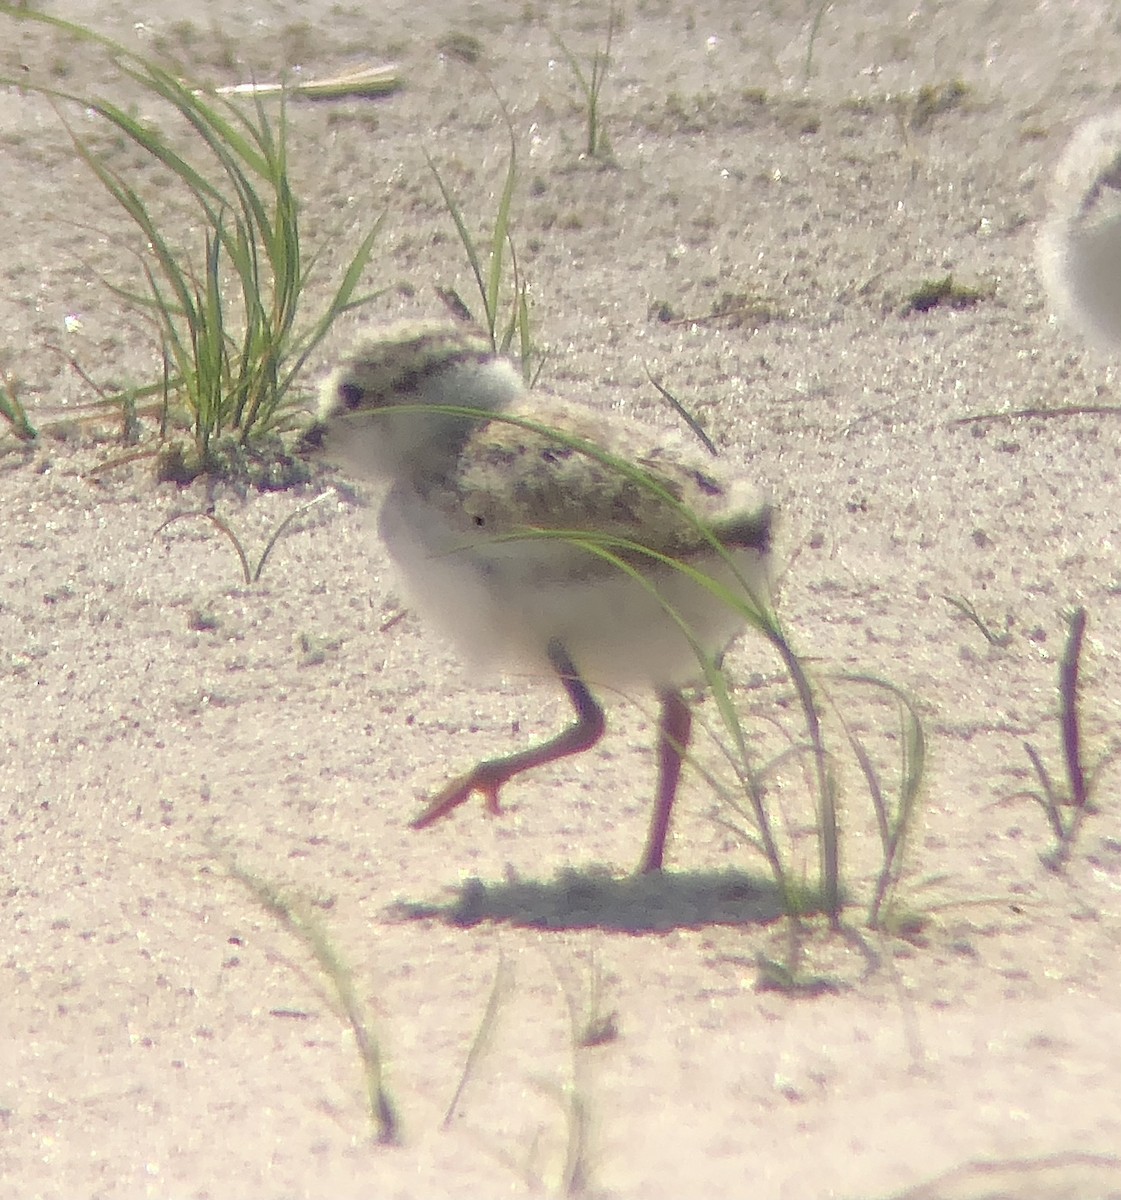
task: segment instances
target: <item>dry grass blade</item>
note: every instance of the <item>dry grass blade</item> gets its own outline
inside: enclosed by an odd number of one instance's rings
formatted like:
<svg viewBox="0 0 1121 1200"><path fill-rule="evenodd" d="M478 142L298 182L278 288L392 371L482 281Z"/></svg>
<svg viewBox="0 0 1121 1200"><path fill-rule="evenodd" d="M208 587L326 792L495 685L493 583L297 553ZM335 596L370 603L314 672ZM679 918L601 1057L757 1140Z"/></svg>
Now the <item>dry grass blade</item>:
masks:
<svg viewBox="0 0 1121 1200"><path fill-rule="evenodd" d="M1001 412L984 413L952 419L948 424L953 425L967 425L1019 419L1046 419L1085 415L1121 415L1121 406L1113 405L1073 405L1056 408L1035 407Z"/></svg>
<svg viewBox="0 0 1121 1200"><path fill-rule="evenodd" d="M213 88L214 94L222 96L246 96L264 98L293 95L311 99L329 99L386 95L399 90L403 82L396 65L386 64L359 68L339 75L320 79L297 80L285 83L246 83Z"/></svg>
<svg viewBox="0 0 1121 1200"><path fill-rule="evenodd" d="M250 584L254 579L246 553L240 541L229 525L222 519L212 512L200 510L174 514L162 523L156 530L153 536L157 536L173 524L188 518L200 518L208 521L226 537L234 548L240 563L245 583Z"/></svg>
<svg viewBox="0 0 1121 1200"><path fill-rule="evenodd" d="M1084 811L1087 804L1086 778L1082 758L1082 741L1078 707L1079 701L1079 680L1082 650L1087 622L1087 610L1080 606L1071 616L1067 643L1061 664L1059 688L1062 703L1061 726L1063 749L1071 791L1071 801L1077 813Z"/></svg>
<svg viewBox="0 0 1121 1200"><path fill-rule="evenodd" d="M658 380L650 372L648 365L644 364L644 369L650 383L667 402L701 442L711 456L718 456L718 449L694 415Z"/></svg>
<svg viewBox="0 0 1121 1200"><path fill-rule="evenodd" d="M807 48L803 66L803 88L807 87L812 76L814 52L821 25L826 12L831 5L831 0L819 0L819 4L812 21L807 44Z"/></svg>
<svg viewBox="0 0 1121 1200"><path fill-rule="evenodd" d="M1007 648L1012 642L1012 633L995 634L978 613L974 605L963 597L955 597L943 593L942 598L975 625L989 644L1001 648Z"/></svg>

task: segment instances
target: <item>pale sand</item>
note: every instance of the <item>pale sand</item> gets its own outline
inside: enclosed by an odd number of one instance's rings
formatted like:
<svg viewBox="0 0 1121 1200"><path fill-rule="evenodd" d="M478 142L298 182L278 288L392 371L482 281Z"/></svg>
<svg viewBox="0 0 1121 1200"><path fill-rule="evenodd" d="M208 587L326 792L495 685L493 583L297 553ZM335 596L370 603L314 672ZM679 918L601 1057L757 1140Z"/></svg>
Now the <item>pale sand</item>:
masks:
<svg viewBox="0 0 1121 1200"><path fill-rule="evenodd" d="M844 986L810 1000L756 990L756 956L785 953L781 923L720 924L708 869L762 869L755 855L710 818L714 798L696 773L686 780L663 890L638 906L663 932L623 932L636 910L594 896L587 927L536 929L524 895L506 923L400 919L395 900L446 902L462 879L548 881L564 866L632 867L640 851L653 777L649 710L618 702L601 748L511 787L505 817L488 821L474 804L421 834L406 828L427 794L476 759L553 731L567 714L558 689L473 682L412 617L395 622L394 578L353 505L321 504L246 588L230 546L201 521L152 534L172 512L206 503L205 487L155 486L143 464L89 481L83 473L118 450L45 442L28 463L0 471L1 874L6 951L0 955L0 1193L30 1197L481 1197L530 1195L534 1173L554 1182L565 1122L555 1094L574 1071L566 990L581 1006L597 973L620 1036L575 1058L591 1120L593 1184L613 1197L865 1198L890 1196L973 1161L1112 1154L1121 1143L1121 845L1114 770L1063 879L1041 866L1049 836L1042 810L1013 793L1032 785L1024 738L1059 772L1055 685L1068 608L1089 608L1085 706L1092 755L1115 739L1121 714L1120 413L954 425L955 419L1003 410L1113 404L1117 368L1050 320L1032 262L1050 167L1078 119L1110 107L1121 37L1106 3L836 3L822 22L808 91L800 85L812 4L628 5L603 103L619 169L581 166L579 96L548 28L586 55L602 35L600 4L568 5L526 24L522 4L312 4L197 5L191 63L218 83L274 77L285 56L319 75L374 58L398 60L409 88L387 101L291 105L293 154L311 234L337 231L340 251L388 206L371 281L410 286L373 306L378 315L440 313L433 283L472 293L461 251L422 156L429 148L475 223L485 222L504 174L506 137L484 80L435 48L450 29L475 32L523 144L517 239L548 359L541 384L667 427L673 419L645 380L644 362L705 420L725 460L769 489L779 511L783 617L817 670L879 673L919 698L929 741L928 786L901 899L931 916L921 945L868 937L868 947L815 930L808 965ZM117 308L95 276L133 270L119 239L131 235L74 156L48 107L10 93L0 98L2 344L40 407L92 398L51 345L66 347L105 385L146 379L153 362L147 331ZM208 838L269 879L313 895L382 1041L404 1130L400 1149L371 1144L355 1049L304 949L222 872ZM1119 1164L1070 1160L962 1175L916 1195L1090 1200L1121 1192ZM858 769L841 764L849 884L865 896L877 843ZM150 4L139 32L131 9L73 0L59 8L142 47L172 32L182 6ZM101 61L30 34L0 52L4 71L66 65L65 87L96 88ZM218 492L218 509L254 551L304 497ZM996 291L973 309L901 316L907 292L948 272ZM756 327L654 321L652 304L704 317L725 292L763 297L777 318ZM495 1029L449 1127L440 1128L501 962L508 973ZM731 659L752 709L776 711L775 661L748 639ZM850 688L844 710L885 764L894 761L892 709ZM966 102L914 129L906 93L960 77ZM966 597L1011 642L991 647L942 595ZM226 68L211 25L247 45L241 67ZM801 788L787 778L775 798L799 822Z"/></svg>

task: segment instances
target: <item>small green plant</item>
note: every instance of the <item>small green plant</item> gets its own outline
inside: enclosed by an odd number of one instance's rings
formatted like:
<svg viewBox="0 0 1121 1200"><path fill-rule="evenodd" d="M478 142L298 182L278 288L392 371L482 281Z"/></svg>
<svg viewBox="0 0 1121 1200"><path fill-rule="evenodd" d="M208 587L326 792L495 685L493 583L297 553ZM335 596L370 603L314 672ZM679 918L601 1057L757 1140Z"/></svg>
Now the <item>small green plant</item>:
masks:
<svg viewBox="0 0 1121 1200"><path fill-rule="evenodd" d="M983 300L991 298L993 292L991 288L971 286L956 281L951 273L937 279L926 279L906 297L902 310L903 315L927 312L937 307L944 306L959 310L973 306Z"/></svg>
<svg viewBox="0 0 1121 1200"><path fill-rule="evenodd" d="M590 67L587 71L557 32L552 35L584 97L585 137L584 155L591 160L612 161L612 151L605 129L600 104L601 92L610 67L612 42L620 20L617 7L614 2L609 5L604 45L593 52Z"/></svg>
<svg viewBox="0 0 1121 1200"><path fill-rule="evenodd" d="M432 158L426 153L426 158L466 255L482 301L484 316L483 324L496 353L506 355L515 352L526 387L533 387L545 360L533 341L529 309L528 286L519 269L511 227L511 213L517 182L517 141L511 119L503 104L502 111L508 132L510 148L506 175L499 198L490 235L486 269L461 207ZM471 317L469 310L454 293L445 293L445 301L457 316Z"/></svg>
<svg viewBox="0 0 1121 1200"><path fill-rule="evenodd" d="M933 122L936 117L960 107L969 95L970 87L958 78L936 85L923 85L914 94L910 125L912 129L919 130Z"/></svg>
<svg viewBox="0 0 1121 1200"><path fill-rule="evenodd" d="M730 816L716 818L763 856L788 913L795 925L807 914L822 910L837 929L844 906L855 898L852 889L842 885L842 826L840 821L837 738L844 738L864 780L881 843L881 858L867 902L867 925L875 930L889 926L920 795L925 770L925 736L915 703L891 682L871 676L841 674L833 677L830 690L811 677L801 657L793 648L777 619L762 631L782 661L786 678L795 685L800 728L793 732L780 717L785 705L773 706L757 720L776 729L786 747L767 758L756 748L722 668L708 680L718 707L718 719L707 730L734 777L733 786L694 759L691 765L709 784ZM899 762L892 790L864 742L847 720L834 688L870 687L897 707L900 721ZM799 802L787 796L777 778L792 765L803 777L816 806L811 826L789 810ZM795 850L807 831L816 845L818 877L807 879L807 867ZM796 963L791 961L784 968L801 979ZM826 718L828 707L837 726Z"/></svg>
<svg viewBox="0 0 1121 1200"><path fill-rule="evenodd" d="M838 926L844 901L840 877L840 829L838 816L836 779L826 745L818 691L773 611L759 608L757 602L751 605L763 619L755 625L779 656L796 693L807 740L805 747L810 759L811 790L816 798L816 831L823 907L834 927ZM778 764L777 760L757 768L746 730L733 698L729 678L720 666L712 662L704 672L715 699L724 736L716 740L738 779L747 807L736 797L728 797L733 809L751 821L756 832L748 840L761 851L786 902L788 914L796 919L800 910L799 896L805 891L804 884L789 872L768 804L767 776ZM747 610L737 604L738 611L745 614Z"/></svg>
<svg viewBox="0 0 1121 1200"><path fill-rule="evenodd" d="M838 707L837 714L864 778L875 814L882 850L882 862L868 911L868 926L873 929L882 928L885 906L890 906L903 869L904 852L913 824L925 771L926 747L923 726L914 702L902 689L884 679L864 675L844 674L837 677L842 683L867 686L896 701L900 722L900 762L898 792L894 804L889 801L883 780L864 744L855 734Z"/></svg>
<svg viewBox="0 0 1121 1200"><path fill-rule="evenodd" d="M157 536L173 524L184 519L198 518L209 522L230 541L238 557L246 585L259 581L266 563L278 541L293 523L323 501L335 495L334 489L330 489L314 499L298 507L280 523L269 538L255 566L251 567L250 561L242 542L227 522L212 511L196 510L174 514L160 525L153 536Z"/></svg>
<svg viewBox="0 0 1121 1200"><path fill-rule="evenodd" d="M555 1186L556 1193L564 1197L577 1198L597 1195L593 1180L593 1157L592 1153L593 1131L592 1113L587 1092L574 1072L574 1079L562 1084L549 1080L539 1079L535 1081L537 1089L556 1103L562 1114L565 1128L563 1160Z"/></svg>
<svg viewBox="0 0 1121 1200"><path fill-rule="evenodd" d="M549 955L549 961L567 1009L569 1024L569 1044L572 1063L570 1079L562 1084L539 1079L538 1088L555 1101L563 1114L565 1131L563 1161L561 1165L558 1192L567 1197L582 1197L599 1194L594 1182L595 1164L594 1110L587 1077L589 1056L596 1048L610 1043L618 1037L618 1012L613 1009L605 1009L603 1004L604 976L593 950L588 965L588 983L586 989L568 977L554 957Z"/></svg>
<svg viewBox="0 0 1121 1200"><path fill-rule="evenodd" d="M617 1036L614 1011L604 1017L599 1006L602 978L593 957L589 1008L586 1012L574 997L546 944L544 951L555 974L568 1010L572 1067L570 1078L558 1080L538 1074L529 1075L528 1085L557 1105L564 1130L559 1137L548 1135L544 1126L538 1128L523 1157L496 1143L487 1147L495 1158L520 1178L534 1194L586 1197L600 1194L593 1185L593 1161L591 1107L584 1081L584 1063L589 1052ZM500 951L492 985L451 1101L443 1119L443 1128L448 1129L461 1113L462 1102L485 1054L492 1048L502 1008L510 998L514 984L514 968L505 954Z"/></svg>
<svg viewBox="0 0 1121 1200"><path fill-rule="evenodd" d="M943 593L942 598L975 625L990 645L1001 648L1006 648L1013 642L1012 634L1007 630L1003 633L998 634L983 620L972 603L963 597L954 597Z"/></svg>
<svg viewBox="0 0 1121 1200"><path fill-rule="evenodd" d="M339 1009L351 1030L361 1059L371 1118L377 1139L382 1144L397 1144L400 1139L399 1119L395 1105L386 1085L383 1054L366 1018L354 987L351 971L344 962L322 922L313 913L307 901L286 893L272 883L242 867L231 856L219 851L224 868L230 877L245 887L257 904L300 942L311 955L330 986Z"/></svg>
<svg viewBox="0 0 1121 1200"><path fill-rule="evenodd" d="M32 424L19 396L19 383L13 375L7 373L0 381L0 414L9 424L15 437L22 441L34 441L38 436L38 431Z"/></svg>
<svg viewBox="0 0 1121 1200"><path fill-rule="evenodd" d="M1051 851L1041 857L1046 866L1055 871L1063 870L1086 816L1095 811L1092 794L1100 773L1121 753L1121 747L1114 745L1089 769L1084 762L1079 690L1082 653L1088 618L1085 607L1079 607L1068 617L1068 638L1059 670L1059 724L1066 783L1065 789L1054 781L1037 749L1025 740L1023 746L1039 781L1040 788L1018 794L1038 801L1046 815L1056 843Z"/></svg>
<svg viewBox="0 0 1121 1200"><path fill-rule="evenodd" d="M180 119L200 156L180 154L166 135L112 102L10 78L5 83L34 90L54 101L78 154L143 235L141 261L147 292L110 284L117 295L151 321L172 368L168 387L180 396L190 414L198 468L207 469L211 441L231 430L244 442L270 430L284 428L295 407L293 385L310 354L341 314L369 300L356 294L378 232L380 220L361 239L331 300L315 319L304 325L297 318L315 259L308 261L302 242L299 207L290 183L284 99L274 120L258 96L247 110L231 100L209 98L155 63L86 28L40 12L0 4L0 14L48 24L77 41L104 48L119 70ZM201 261L191 262L174 242L140 189L96 150L92 138L78 133L62 112L65 103L93 113L166 170L197 212L202 231Z"/></svg>

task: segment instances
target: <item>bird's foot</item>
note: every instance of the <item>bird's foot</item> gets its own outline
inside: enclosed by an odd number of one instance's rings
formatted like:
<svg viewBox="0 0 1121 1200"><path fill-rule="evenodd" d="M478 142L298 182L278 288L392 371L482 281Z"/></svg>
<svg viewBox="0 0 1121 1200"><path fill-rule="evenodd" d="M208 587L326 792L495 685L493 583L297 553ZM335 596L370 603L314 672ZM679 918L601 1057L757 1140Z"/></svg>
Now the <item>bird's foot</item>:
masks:
<svg viewBox="0 0 1121 1200"><path fill-rule="evenodd" d="M433 798L419 815L410 822L411 828L420 829L435 823L470 798L473 793L478 792L482 794L487 812L496 816L502 812L499 800L499 790L507 775L497 772L493 763L483 762L465 774L452 781Z"/></svg>

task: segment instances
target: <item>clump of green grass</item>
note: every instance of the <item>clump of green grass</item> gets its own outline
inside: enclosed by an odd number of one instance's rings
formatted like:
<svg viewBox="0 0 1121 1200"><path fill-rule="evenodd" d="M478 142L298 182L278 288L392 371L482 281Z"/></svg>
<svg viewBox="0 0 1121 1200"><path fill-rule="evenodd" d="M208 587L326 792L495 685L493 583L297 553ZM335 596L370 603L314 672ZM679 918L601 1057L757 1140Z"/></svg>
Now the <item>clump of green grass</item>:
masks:
<svg viewBox="0 0 1121 1200"><path fill-rule="evenodd" d="M80 158L143 235L140 257L146 290L110 284L116 295L150 322L170 367L165 405L175 396L190 414L195 473L212 468L211 446L226 433L246 442L268 432L291 427L298 404L294 385L307 359L339 316L367 300L356 291L370 259L380 220L361 238L330 301L313 319L303 322L301 310L313 265L303 245L299 205L289 178L287 122L283 95L276 116L270 116L260 97L243 107L232 100L207 97L159 65L86 28L38 11L2 6L3 14L47 24L75 41L104 49L117 69L178 122L191 141L191 151L180 154L167 134L108 99L93 98L18 79L3 82L36 91L54 101ZM70 103L93 115L167 171L196 214L201 231L197 257L186 255L157 215L151 196L97 150L93 138L77 132L62 111Z"/></svg>
<svg viewBox="0 0 1121 1200"><path fill-rule="evenodd" d="M620 22L617 6L614 2L609 5L604 43L593 52L590 64L586 69L557 32L552 35L564 58L572 75L584 97L584 123L585 127L584 154L589 159L605 162L613 161L612 147L606 132L600 103L601 93L610 67L612 43Z"/></svg>
<svg viewBox="0 0 1121 1200"><path fill-rule="evenodd" d="M604 1008L604 976L593 952L589 961L587 989L571 979L550 954L549 961L568 1012L571 1076L565 1083L538 1080L538 1088L553 1100L561 1110L564 1123L563 1157L555 1190L565 1197L587 1197L601 1194L595 1183L596 1167L595 1109L589 1077L588 1060L596 1048L614 1041L618 1036L618 1012Z"/></svg>
<svg viewBox="0 0 1121 1200"><path fill-rule="evenodd" d="M1052 849L1041 857L1045 865L1056 871L1064 869L1086 816L1096 811L1092 795L1101 773L1121 752L1121 746L1115 745L1103 754L1092 767L1085 764L1080 698L1080 679L1082 655L1088 616L1085 607L1079 607L1069 616L1067 641L1059 670L1059 726L1066 787L1053 779L1037 749L1025 740L1023 746L1039 781L1039 789L1020 793L1038 802L1045 812L1055 843Z"/></svg>
<svg viewBox="0 0 1121 1200"><path fill-rule="evenodd" d="M844 674L837 677L842 683L870 688L894 700L899 718L899 764L897 793L894 799L889 798L882 776L862 740L858 738L838 707L837 713L865 781L874 812L881 842L882 860L868 911L868 925L874 929L883 928L885 907L890 909L903 869L905 848L913 826L925 772L926 746L924 729L915 703L907 693L889 681L875 676Z"/></svg>
<svg viewBox="0 0 1121 1200"><path fill-rule="evenodd" d="M605 1012L602 1006L603 976L593 955L591 963L587 1007L581 1001L545 946L545 953L555 975L568 1012L572 1072L566 1080L531 1074L528 1085L557 1105L563 1130L557 1137L547 1135L544 1127L539 1128L523 1157L496 1144L488 1147L493 1156L520 1178L534 1194L585 1197L602 1195L593 1182L596 1163L592 1106L586 1067L588 1056L618 1036L616 1011ZM513 965L500 951L493 981L442 1126L445 1130L463 1115L465 1098L485 1055L493 1049L500 1015L515 986Z"/></svg>
<svg viewBox="0 0 1121 1200"><path fill-rule="evenodd" d="M846 742L863 779L881 843L880 863L867 898L866 923L875 930L888 924L905 863L905 852L917 813L925 771L925 735L916 704L899 686L872 675L840 674L832 677L830 689L811 675L805 660L795 649L777 613L752 599L744 604L735 596L728 599L774 649L797 699L798 728L793 732L779 716L786 706L774 707L764 720L778 730L786 748L762 760L725 670L714 662L706 671L706 681L716 702L718 716L708 729L735 782L732 787L693 759L694 768L708 781L733 819L724 822L762 856L785 903L787 915L796 924L807 911L806 896L820 896L820 909L838 929L845 906L856 898L854 887L845 883L842 873L844 828L841 819L838 741ZM895 706L899 718L897 779L893 789L863 740L844 716L845 707L834 694L834 688L848 689L870 689ZM793 764L813 800L812 840L816 844L817 878L806 878L807 864L796 862L795 849L804 832L801 822L787 810L799 801L786 801L774 779ZM797 964L787 964L787 969L797 975Z"/></svg>
<svg viewBox="0 0 1121 1200"><path fill-rule="evenodd" d="M823 705L833 702L811 676L803 657L796 651L775 609L740 576L730 555L689 508L662 491L661 497L708 536L714 549L739 579L731 588L685 562L655 552L639 543L589 532L555 533L609 561L643 585L657 589L632 563L644 559L682 572L734 609L747 629L762 637L776 653L795 694L802 735L791 747L788 755L805 763L808 788L814 799L814 824L818 855L818 880L809 882L793 870L783 847L766 781L788 754L765 764L757 763L751 740L720 657L706 654L688 626L667 606L693 644L706 685L715 702L718 715L713 732L719 750L731 768L739 788L733 793L693 758L693 764L748 827L739 829L765 860L793 921L804 912L807 893L821 895L821 909L837 929L847 897L841 874L841 827L836 763L840 757L832 747ZM905 847L915 819L925 771L925 738L917 707L901 688L885 680L865 675L841 675L837 682L876 690L896 704L900 722L897 796L892 800L878 768L862 742L841 716L840 724L864 778L881 839L882 859L869 902L867 921L872 928L882 927L903 871ZM660 486L639 468L579 442L576 448L612 465L642 486L661 492Z"/></svg>
<svg viewBox="0 0 1121 1200"><path fill-rule="evenodd" d="M226 872L246 889L260 907L296 938L312 956L330 987L340 1011L352 1032L362 1065L371 1118L377 1140L383 1144L396 1145L400 1140L400 1124L396 1106L386 1085L383 1055L356 993L351 972L343 960L321 920L316 917L307 901L286 893L271 882L243 867L224 852L221 857Z"/></svg>
<svg viewBox="0 0 1121 1200"><path fill-rule="evenodd" d="M925 280L906 297L902 310L904 316L915 312L924 313L941 306L957 309L969 308L992 296L992 289L983 287L967 285L956 281L951 272L943 277Z"/></svg>
<svg viewBox="0 0 1121 1200"><path fill-rule="evenodd" d="M914 95L910 123L912 129L919 130L933 122L936 117L960 107L964 103L970 92L969 86L960 79L955 79L939 84L925 85L919 88Z"/></svg>

